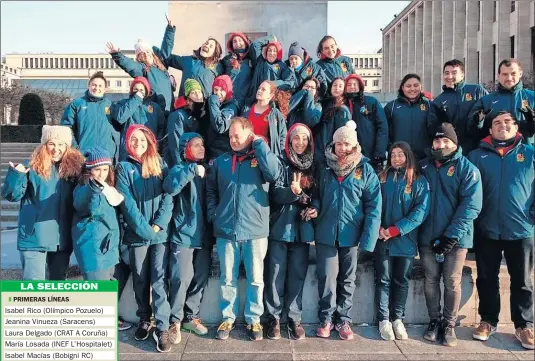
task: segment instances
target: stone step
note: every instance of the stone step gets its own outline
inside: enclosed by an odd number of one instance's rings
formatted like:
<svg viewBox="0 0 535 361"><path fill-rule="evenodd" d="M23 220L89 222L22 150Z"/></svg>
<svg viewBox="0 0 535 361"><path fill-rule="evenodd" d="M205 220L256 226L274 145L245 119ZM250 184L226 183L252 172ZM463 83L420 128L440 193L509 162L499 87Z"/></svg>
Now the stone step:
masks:
<svg viewBox="0 0 535 361"><path fill-rule="evenodd" d="M36 148L41 144L39 143L1 143L0 145L0 149L25 149L23 150L28 149L33 151Z"/></svg>
<svg viewBox="0 0 535 361"><path fill-rule="evenodd" d="M0 221L0 226L1 230L3 230L14 229L18 227L18 221L4 221L3 219L1 220Z"/></svg>
<svg viewBox="0 0 535 361"><path fill-rule="evenodd" d="M1 200L1 205L2 215L5 210L17 210L17 213L20 206L20 202L10 202L4 199Z"/></svg>
<svg viewBox="0 0 535 361"><path fill-rule="evenodd" d="M0 213L2 223L5 222L11 222L9 221L17 222L18 220L19 214L19 210L17 209L2 209Z"/></svg>

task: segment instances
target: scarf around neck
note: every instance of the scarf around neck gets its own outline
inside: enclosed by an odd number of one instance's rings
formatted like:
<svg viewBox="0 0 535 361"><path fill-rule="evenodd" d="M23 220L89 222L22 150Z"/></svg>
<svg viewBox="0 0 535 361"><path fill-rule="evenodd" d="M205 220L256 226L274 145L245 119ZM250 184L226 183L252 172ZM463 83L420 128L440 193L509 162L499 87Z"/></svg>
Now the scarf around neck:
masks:
<svg viewBox="0 0 535 361"><path fill-rule="evenodd" d="M327 164L335 173L339 177L344 177L352 171L360 162L362 158L362 154L360 151L360 147L358 147L352 152L343 157L339 158L334 152L334 145L335 144L331 143L326 147L325 154Z"/></svg>

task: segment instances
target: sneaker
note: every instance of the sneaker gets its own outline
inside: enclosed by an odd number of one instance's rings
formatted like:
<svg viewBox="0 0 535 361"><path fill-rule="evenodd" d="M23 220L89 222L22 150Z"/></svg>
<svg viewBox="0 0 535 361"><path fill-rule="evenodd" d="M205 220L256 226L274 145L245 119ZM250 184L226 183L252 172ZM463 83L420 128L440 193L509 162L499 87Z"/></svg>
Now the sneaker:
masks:
<svg viewBox="0 0 535 361"><path fill-rule="evenodd" d="M166 353L171 351L171 343L169 337L169 332L167 331L163 331L155 330L153 333L153 337L156 342L156 346L157 350L158 351L162 353Z"/></svg>
<svg viewBox="0 0 535 361"><path fill-rule="evenodd" d="M181 330L180 332L181 327L181 323L179 322L175 322L170 325L169 330L169 340L171 344L179 344L181 341Z"/></svg>
<svg viewBox="0 0 535 361"><path fill-rule="evenodd" d="M388 341L391 341L395 339L395 336L393 331L392 324L389 320L384 320L379 322L379 329L381 338Z"/></svg>
<svg viewBox="0 0 535 361"><path fill-rule="evenodd" d="M182 324L182 328L189 331L193 332L198 335L201 336L206 335L208 332L208 328L202 324L200 318L193 318L187 322L183 323Z"/></svg>
<svg viewBox="0 0 535 361"><path fill-rule="evenodd" d="M458 342L454 328L455 327L448 324L447 324L445 325L444 326L443 335L443 339L442 343L444 346L455 347L457 346Z"/></svg>
<svg viewBox="0 0 535 361"><path fill-rule="evenodd" d="M339 332L339 336L341 340L352 340L354 336L354 335L349 322L345 321L346 322L338 323L335 327L335 329Z"/></svg>
<svg viewBox="0 0 535 361"><path fill-rule="evenodd" d="M497 328L486 322L485 321L481 321L478 327L473 333L473 338L482 341L487 341L491 335L495 333Z"/></svg>
<svg viewBox="0 0 535 361"><path fill-rule="evenodd" d="M267 334L266 334L269 339L276 340L280 339L281 335L280 330L280 321L276 319L273 319L269 321L267 330Z"/></svg>
<svg viewBox="0 0 535 361"><path fill-rule="evenodd" d="M251 325L247 325L248 335L248 336L251 341L259 341L263 339L263 329L260 323L255 323Z"/></svg>
<svg viewBox="0 0 535 361"><path fill-rule="evenodd" d="M317 337L324 338L328 338L330 337L330 333L334 326L333 325L331 322L326 322L319 325L321 326L317 328L316 333Z"/></svg>
<svg viewBox="0 0 535 361"><path fill-rule="evenodd" d="M439 321L437 320L431 320L425 332L424 333L423 338L431 342L436 342L440 327Z"/></svg>
<svg viewBox="0 0 535 361"><path fill-rule="evenodd" d="M520 342L523 347L527 349L532 350L534 349L534 333L533 329L529 328L517 328L515 332L515 336Z"/></svg>
<svg viewBox="0 0 535 361"><path fill-rule="evenodd" d="M148 338L150 329L151 329L151 323L148 321L140 321L137 329L134 336L137 341L140 341L145 340Z"/></svg>
<svg viewBox="0 0 535 361"><path fill-rule="evenodd" d="M133 327L133 324L124 320L121 318L119 318L118 321L118 330L120 331L124 331L129 329Z"/></svg>
<svg viewBox="0 0 535 361"><path fill-rule="evenodd" d="M291 320L289 320L287 326L289 335L291 339L296 340L301 340L306 338L305 331L300 322L295 322Z"/></svg>
<svg viewBox="0 0 535 361"><path fill-rule="evenodd" d="M401 319L396 319L392 324L393 331L396 339L399 340L408 340L408 335L405 327Z"/></svg>
<svg viewBox="0 0 535 361"><path fill-rule="evenodd" d="M230 333L234 327L234 324L228 321L223 321L220 325L217 330L216 338L221 340L225 340L229 337Z"/></svg>

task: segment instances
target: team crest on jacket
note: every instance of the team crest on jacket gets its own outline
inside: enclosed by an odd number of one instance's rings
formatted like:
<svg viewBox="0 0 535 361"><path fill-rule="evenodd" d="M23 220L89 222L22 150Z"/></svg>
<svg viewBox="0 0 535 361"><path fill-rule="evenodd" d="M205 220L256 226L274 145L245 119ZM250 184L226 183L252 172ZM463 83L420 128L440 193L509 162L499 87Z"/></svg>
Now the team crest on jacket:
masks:
<svg viewBox="0 0 535 361"><path fill-rule="evenodd" d="M277 72L278 72L280 68L279 64L275 64L274 66L273 64L273 69Z"/></svg>
<svg viewBox="0 0 535 361"><path fill-rule="evenodd" d="M517 162L524 162L525 158L523 154L522 153L518 153L517 156Z"/></svg>
<svg viewBox="0 0 535 361"><path fill-rule="evenodd" d="M404 192L406 193L404 194L411 194L412 190L412 187L410 185L406 185L405 188Z"/></svg>
<svg viewBox="0 0 535 361"><path fill-rule="evenodd" d="M251 167L257 167L258 165L257 159L255 158L254 157L251 161Z"/></svg>
<svg viewBox="0 0 535 361"><path fill-rule="evenodd" d="M421 104L420 107L421 111L425 111L426 109L426 108L425 104Z"/></svg>
<svg viewBox="0 0 535 361"><path fill-rule="evenodd" d="M208 164L211 166L213 165L214 161L214 159L210 159Z"/></svg>
<svg viewBox="0 0 535 361"><path fill-rule="evenodd" d="M307 67L306 72L307 76L311 76L312 74L312 69L309 65L309 67Z"/></svg>
<svg viewBox="0 0 535 361"><path fill-rule="evenodd" d="M152 105L148 105L147 110L149 113L153 113L153 109Z"/></svg>
<svg viewBox="0 0 535 361"><path fill-rule="evenodd" d="M208 65L208 67L210 70L214 70L216 68L216 64L215 64L211 63L213 64Z"/></svg>
<svg viewBox="0 0 535 361"><path fill-rule="evenodd" d="M340 66L343 72L348 72L348 71L347 67L345 63L341 63Z"/></svg>
<svg viewBox="0 0 535 361"><path fill-rule="evenodd" d="M465 98L466 101L472 101L473 98L472 97L470 93L466 93Z"/></svg>
<svg viewBox="0 0 535 361"><path fill-rule="evenodd" d="M362 176L362 170L363 169L359 168L355 171L354 176L357 180L361 180Z"/></svg>
<svg viewBox="0 0 535 361"><path fill-rule="evenodd" d="M455 167L454 166L450 166L447 172L447 176L451 176L450 177L454 175L455 169Z"/></svg>
<svg viewBox="0 0 535 361"><path fill-rule="evenodd" d="M110 115L111 113L110 108L106 106L105 109L104 107L105 113L106 115Z"/></svg>
<svg viewBox="0 0 535 361"><path fill-rule="evenodd" d="M527 108L528 106L528 101L527 99L523 99L522 102L522 108Z"/></svg>
<svg viewBox="0 0 535 361"><path fill-rule="evenodd" d="M364 104L360 109L360 113L366 116L370 113L369 112L366 106Z"/></svg>

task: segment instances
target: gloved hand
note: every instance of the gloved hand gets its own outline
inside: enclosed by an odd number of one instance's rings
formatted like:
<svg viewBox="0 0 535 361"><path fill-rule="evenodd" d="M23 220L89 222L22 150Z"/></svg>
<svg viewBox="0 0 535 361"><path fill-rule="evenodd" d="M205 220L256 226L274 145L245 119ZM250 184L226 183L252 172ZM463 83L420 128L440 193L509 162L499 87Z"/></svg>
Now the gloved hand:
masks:
<svg viewBox="0 0 535 361"><path fill-rule="evenodd" d="M438 245L433 247L433 251L437 254L446 254L452 251L455 246L457 245L458 241L457 239L456 239L443 236L439 238L439 242L440 241Z"/></svg>
<svg viewBox="0 0 535 361"><path fill-rule="evenodd" d="M445 123L451 123L451 122L448 116L447 109L447 105L445 105L439 106L437 103L436 106L436 110L437 122L438 124Z"/></svg>
<svg viewBox="0 0 535 361"><path fill-rule="evenodd" d="M124 200L124 196L120 193L113 187L109 186L106 182L98 182L103 186L102 191L102 193L106 198L109 204L114 207L120 205Z"/></svg>
<svg viewBox="0 0 535 361"><path fill-rule="evenodd" d="M486 109L488 110L481 109L480 111L474 114L474 120L476 124L480 124L480 126L481 128L483 124L487 115L493 110L491 109Z"/></svg>
<svg viewBox="0 0 535 361"><path fill-rule="evenodd" d="M526 121L531 123L535 123L535 111L528 105L524 108L518 108L519 112L520 112L523 114Z"/></svg>
<svg viewBox="0 0 535 361"><path fill-rule="evenodd" d="M377 173L379 173L384 170L386 159L385 157L374 157L372 161L370 163Z"/></svg>

